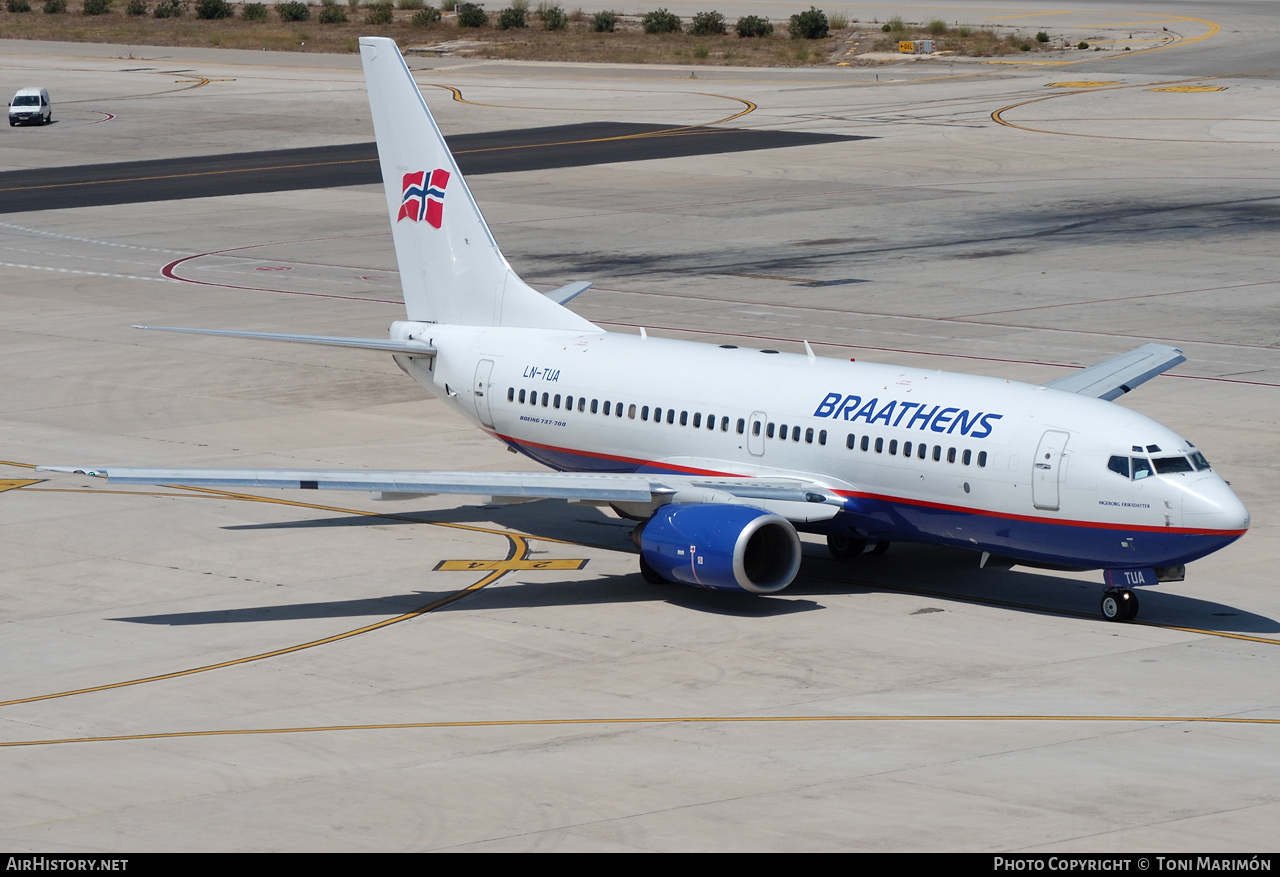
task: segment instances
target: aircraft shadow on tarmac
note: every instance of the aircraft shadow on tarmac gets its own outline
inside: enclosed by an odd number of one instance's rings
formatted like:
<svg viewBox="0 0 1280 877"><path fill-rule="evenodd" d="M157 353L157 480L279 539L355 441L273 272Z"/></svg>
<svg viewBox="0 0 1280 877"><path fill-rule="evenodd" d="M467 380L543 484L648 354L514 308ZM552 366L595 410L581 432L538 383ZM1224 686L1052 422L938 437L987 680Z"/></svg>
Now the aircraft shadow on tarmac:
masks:
<svg viewBox="0 0 1280 877"><path fill-rule="evenodd" d="M488 587L445 611L662 601L693 610L730 616L766 617L825 608L818 600L825 596L854 593L910 593L934 600L986 604L1004 611L1096 616L1102 591L1101 580L1083 581L1023 567L979 569L974 552L921 545L897 544L885 555L867 554L850 562L832 559L822 544L807 542L800 574L788 589L775 597L698 589L678 584L651 586L636 573L585 580L559 580L544 570L518 586ZM388 516L343 516L225 527L229 531L462 524L505 529L535 539L570 540L548 552L556 556L571 555L577 545L634 554L629 535L633 523L614 518L597 508L548 500L509 506L467 506L435 511L387 512ZM413 611L455 593L456 589L395 594L386 597L121 618L111 620L164 625L209 624L394 615ZM1141 603L1140 621L1161 625L1266 636L1280 631L1276 620L1208 600L1145 587L1139 591ZM423 579L434 578L432 570L423 569Z"/></svg>

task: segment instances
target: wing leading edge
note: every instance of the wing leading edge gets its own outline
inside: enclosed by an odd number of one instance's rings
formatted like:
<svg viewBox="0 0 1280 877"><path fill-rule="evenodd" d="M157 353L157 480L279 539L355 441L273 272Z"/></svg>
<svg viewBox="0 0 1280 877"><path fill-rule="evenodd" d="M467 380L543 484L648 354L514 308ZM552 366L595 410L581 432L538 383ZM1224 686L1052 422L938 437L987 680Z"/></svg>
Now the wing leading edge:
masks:
<svg viewBox="0 0 1280 877"><path fill-rule="evenodd" d="M1042 385L1050 388L1111 401L1164 372L1186 361L1181 350L1167 345L1151 343Z"/></svg>

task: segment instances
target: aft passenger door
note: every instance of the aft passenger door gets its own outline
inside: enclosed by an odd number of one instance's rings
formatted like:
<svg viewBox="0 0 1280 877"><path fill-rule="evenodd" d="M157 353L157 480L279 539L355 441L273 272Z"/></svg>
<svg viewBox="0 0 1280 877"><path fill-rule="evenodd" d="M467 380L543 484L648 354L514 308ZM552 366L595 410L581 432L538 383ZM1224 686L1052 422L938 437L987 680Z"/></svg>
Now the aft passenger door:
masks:
<svg viewBox="0 0 1280 877"><path fill-rule="evenodd" d="M1033 503L1036 509L1057 511L1060 507L1059 480L1065 446L1070 435L1064 431L1050 430L1045 432L1040 441L1033 463L1032 483Z"/></svg>
<svg viewBox="0 0 1280 877"><path fill-rule="evenodd" d="M483 425L490 428L494 427L490 406L489 394L491 381L490 380L491 372L494 364L492 360L482 359L479 363L475 375L473 390L473 396L477 414Z"/></svg>

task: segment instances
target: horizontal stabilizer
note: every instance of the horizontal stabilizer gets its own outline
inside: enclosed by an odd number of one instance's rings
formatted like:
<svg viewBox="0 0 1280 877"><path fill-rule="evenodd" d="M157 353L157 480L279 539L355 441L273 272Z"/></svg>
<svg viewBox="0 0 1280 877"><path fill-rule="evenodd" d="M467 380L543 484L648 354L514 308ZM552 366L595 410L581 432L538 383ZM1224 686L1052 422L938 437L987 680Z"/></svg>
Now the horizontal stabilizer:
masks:
<svg viewBox="0 0 1280 877"><path fill-rule="evenodd" d="M272 333L136 325L132 328L183 333L245 338L249 339L288 342L371 350L428 358L435 357L436 349L416 342L387 339Z"/></svg>
<svg viewBox="0 0 1280 877"><path fill-rule="evenodd" d="M1110 402L1160 374L1186 361L1181 350L1167 345L1151 343L1084 369L1046 383L1042 386L1067 392L1104 399Z"/></svg>

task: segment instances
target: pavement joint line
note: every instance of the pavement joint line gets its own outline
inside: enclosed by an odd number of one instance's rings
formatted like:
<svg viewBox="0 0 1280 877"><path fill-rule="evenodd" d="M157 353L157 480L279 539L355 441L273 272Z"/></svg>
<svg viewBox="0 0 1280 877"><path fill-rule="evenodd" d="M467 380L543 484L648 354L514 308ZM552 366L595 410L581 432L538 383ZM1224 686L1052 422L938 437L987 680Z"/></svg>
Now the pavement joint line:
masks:
<svg viewBox="0 0 1280 877"><path fill-rule="evenodd" d="M10 741L0 742L0 747L24 747L81 743L105 743L205 737L248 736L390 730L422 730L468 728L516 728L630 725L756 724L773 723L866 723L870 724L974 722L1106 723L1129 724L1191 724L1280 725L1280 718L1256 718L1237 716L1005 715L794 715L790 716L691 716L523 719L356 724L248 729L219 729Z"/></svg>

